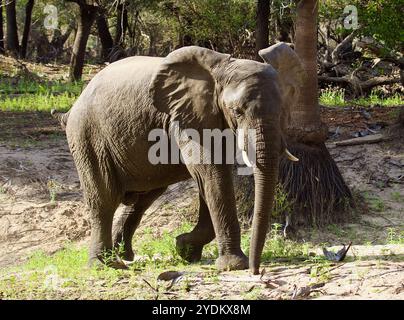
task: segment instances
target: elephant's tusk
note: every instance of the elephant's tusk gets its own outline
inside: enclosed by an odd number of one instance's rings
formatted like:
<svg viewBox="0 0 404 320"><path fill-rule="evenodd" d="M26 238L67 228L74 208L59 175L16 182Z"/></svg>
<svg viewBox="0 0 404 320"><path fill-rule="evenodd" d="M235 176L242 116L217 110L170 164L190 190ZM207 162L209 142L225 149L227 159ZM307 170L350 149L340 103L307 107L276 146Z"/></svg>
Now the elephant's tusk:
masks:
<svg viewBox="0 0 404 320"><path fill-rule="evenodd" d="M290 153L288 149L285 149L285 152L289 160L293 161L294 162L298 162L299 160L299 159Z"/></svg>
<svg viewBox="0 0 404 320"><path fill-rule="evenodd" d="M253 165L250 161L246 152L246 151L243 150L242 152L242 156L243 160L248 167L253 167Z"/></svg>

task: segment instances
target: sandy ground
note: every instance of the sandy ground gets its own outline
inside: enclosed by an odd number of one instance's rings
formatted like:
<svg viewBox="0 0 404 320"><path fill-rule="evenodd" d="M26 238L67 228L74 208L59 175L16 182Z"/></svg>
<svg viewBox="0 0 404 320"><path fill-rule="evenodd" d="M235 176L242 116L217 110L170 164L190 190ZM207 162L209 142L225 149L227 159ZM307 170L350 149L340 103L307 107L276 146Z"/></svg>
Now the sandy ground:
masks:
<svg viewBox="0 0 404 320"><path fill-rule="evenodd" d="M262 279L251 276L247 272L223 273L219 276L220 286L197 275L187 275L189 282L207 289L202 291L191 288L186 296L176 296L175 292L169 298L191 298L201 299L214 297L224 299L239 298L280 299L300 298L335 299L404 299L404 244L387 244L389 228L393 228L398 232L404 232L404 144L397 141L386 143L345 147L335 147L330 139L328 146L344 177L352 189L374 198L374 208L368 207L357 222L338 226L337 230L307 230L305 240L317 243L327 242L337 246L342 242L353 241L353 246L348 255L347 261L332 268L325 283L311 290L304 289L311 284L310 267L294 264L272 267L268 266ZM81 191L76 171L63 135L52 120L40 121L34 126L27 126L36 132L19 131L21 140L5 138L6 117L4 113L0 115L0 126L3 125L3 137L0 141L0 269L23 262L34 251L40 249L52 254L69 242L87 243L89 235L89 219L81 201ZM151 227L158 232L173 230L184 221L195 202L196 189L192 182L185 182L173 186L148 210L140 228ZM40 128L41 124L59 135L55 137ZM27 136L34 138L26 143Z"/></svg>

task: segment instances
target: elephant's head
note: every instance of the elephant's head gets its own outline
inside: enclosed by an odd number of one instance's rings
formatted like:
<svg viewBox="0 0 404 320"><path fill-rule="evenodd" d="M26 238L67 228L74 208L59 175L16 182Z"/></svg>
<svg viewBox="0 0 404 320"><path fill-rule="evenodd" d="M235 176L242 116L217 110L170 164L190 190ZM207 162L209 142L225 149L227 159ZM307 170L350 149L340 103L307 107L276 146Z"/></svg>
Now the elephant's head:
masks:
<svg viewBox="0 0 404 320"><path fill-rule="evenodd" d="M185 47L177 50L167 56L152 80L151 91L156 107L170 115L171 119L179 121L181 128L208 129L218 128L245 129L256 129L256 162L254 166L255 196L252 239L250 250L250 269L257 274L269 223L277 180L279 156L286 151L282 130L286 125L289 114L290 105L294 103L298 90L301 71L300 63L292 49L285 45L276 45L261 52L264 58L269 64L248 60L234 59L228 55L198 47ZM291 160L298 160L290 155Z"/></svg>

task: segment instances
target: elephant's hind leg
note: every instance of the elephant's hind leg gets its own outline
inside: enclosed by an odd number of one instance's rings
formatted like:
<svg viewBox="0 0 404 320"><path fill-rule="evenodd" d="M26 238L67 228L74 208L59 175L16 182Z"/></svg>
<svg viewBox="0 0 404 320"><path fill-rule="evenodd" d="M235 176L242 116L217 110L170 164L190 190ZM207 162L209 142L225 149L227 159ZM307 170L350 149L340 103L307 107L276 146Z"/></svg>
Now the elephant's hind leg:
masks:
<svg viewBox="0 0 404 320"><path fill-rule="evenodd" d="M202 252L204 245L208 244L215 238L215 234L209 211L205 201L201 195L199 195L199 216L198 221L194 229L189 233L179 235L176 239L176 248L179 255L184 259L190 262L196 262L200 260L202 256Z"/></svg>
<svg viewBox="0 0 404 320"><path fill-rule="evenodd" d="M112 239L111 235L113 215L118 205L108 201L99 201L94 202L89 205L91 218L91 234L89 258L89 264L92 265L104 264L116 268L125 268L115 258L113 255L112 246Z"/></svg>
<svg viewBox="0 0 404 320"><path fill-rule="evenodd" d="M113 162L108 151L104 146L88 144L83 144L81 140L77 143L74 139L70 141L73 156L79 175L84 195L86 206L90 213L91 227L91 235L89 255L89 265L96 265L105 264L112 267L121 268L125 267L113 256L112 236L112 227L113 217L120 201L120 195L119 184L116 180Z"/></svg>
<svg viewBox="0 0 404 320"><path fill-rule="evenodd" d="M132 240L134 233L138 226L141 220L144 213L158 197L162 195L166 188L161 188L149 192L145 194L140 195L134 204L125 207L124 212L114 226L113 233L113 239L114 247L120 254L124 260L132 261L134 257L132 246ZM123 252L119 252L119 251L123 244Z"/></svg>

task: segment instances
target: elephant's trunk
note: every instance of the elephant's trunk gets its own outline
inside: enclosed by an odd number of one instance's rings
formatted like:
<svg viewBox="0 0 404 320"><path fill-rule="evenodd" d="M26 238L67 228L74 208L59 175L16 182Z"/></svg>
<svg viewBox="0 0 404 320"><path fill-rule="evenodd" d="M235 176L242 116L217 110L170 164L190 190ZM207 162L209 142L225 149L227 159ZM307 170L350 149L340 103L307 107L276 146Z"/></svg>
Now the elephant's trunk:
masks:
<svg viewBox="0 0 404 320"><path fill-rule="evenodd" d="M278 177L279 151L276 141L276 133L271 135L271 126L262 124L256 127L256 166L254 167L255 195L254 212L252 230L252 236L250 245L249 264L250 270L255 274L259 273L260 260L265 242L267 232L269 227L270 219L272 212L276 186Z"/></svg>

